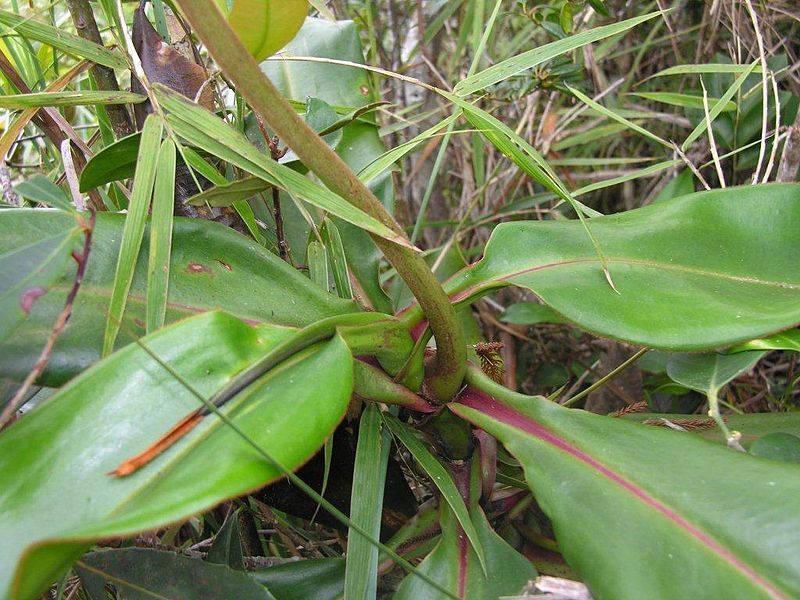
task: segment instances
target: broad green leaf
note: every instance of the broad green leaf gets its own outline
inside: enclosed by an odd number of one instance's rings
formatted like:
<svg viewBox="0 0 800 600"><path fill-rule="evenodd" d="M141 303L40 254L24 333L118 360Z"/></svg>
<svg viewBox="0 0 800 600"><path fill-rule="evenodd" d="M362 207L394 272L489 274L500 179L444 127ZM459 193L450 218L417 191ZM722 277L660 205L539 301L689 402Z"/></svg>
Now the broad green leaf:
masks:
<svg viewBox="0 0 800 600"><path fill-rule="evenodd" d="M621 600L692 598L794 598L800 593L800 520L789 499L800 494L800 471L795 466L753 457L685 434L564 408L541 397L521 396L493 384L481 385L502 399L472 389L447 407L497 438L519 460L538 503L552 521L559 545L568 562L588 584L595 598ZM633 564L647 565L647 569L631 569Z"/></svg>
<svg viewBox="0 0 800 600"><path fill-rule="evenodd" d="M619 214L591 219L592 229L605 253L618 293L608 287L594 248L579 223L566 221L504 223L495 228L482 260L450 281L447 288L457 302L469 301L491 290L511 284L527 288L565 317L588 331L650 347L684 351L717 348L742 342L796 325L800 320L800 263L793 258L800 255L800 238L795 234L800 224L800 185L780 184L731 188L698 193Z"/></svg>
<svg viewBox="0 0 800 600"><path fill-rule="evenodd" d="M124 548L90 553L81 558L75 569L86 588L92 589L92 600L104 600L106 596L104 586L106 582L112 583L118 594L129 600L151 600L155 598L191 598L195 600L218 600L224 598L234 598L238 600L274 600L274 596L264 587L244 573L219 564L215 564L169 552L147 548Z"/></svg>
<svg viewBox="0 0 800 600"><path fill-rule="evenodd" d="M708 394L715 393L741 373L753 367L766 353L765 351L749 351L732 354L711 353L707 354L675 354L671 356L667 364L667 374L674 381L690 389Z"/></svg>
<svg viewBox="0 0 800 600"><path fill-rule="evenodd" d="M354 465L350 519L362 530L368 532L377 540L380 536L381 522L386 474L386 461L382 458L388 458L388 448L384 448L390 442L390 438L382 434L380 409L374 404L368 404L359 421L358 439ZM378 548L352 529L349 529L345 576L345 598L374 598L377 590Z"/></svg>
<svg viewBox="0 0 800 600"><path fill-rule="evenodd" d="M134 186L122 234L122 240L118 257L103 343L102 356L107 356L113 349L119 331L143 238L146 218L149 211L155 178L163 124L160 118L155 115L149 115L144 124L137 162Z"/></svg>
<svg viewBox="0 0 800 600"><path fill-rule="evenodd" d="M662 103L685 108L699 109L704 110L704 100L702 95L698 95L669 92L639 92L632 95ZM731 101L721 103L721 112L730 112L736 110L736 104ZM709 106L718 102L718 98L708 97Z"/></svg>
<svg viewBox="0 0 800 600"><path fill-rule="evenodd" d="M103 105L137 103L145 101L148 97L138 94L120 91L116 92L98 91L66 91L62 92L47 92L23 94L0 95L0 108L15 110L20 110L33 107L43 107L52 106L57 107L91 105Z"/></svg>
<svg viewBox="0 0 800 600"><path fill-rule="evenodd" d="M344 586L345 560L337 558L305 560L291 562L273 567L257 570L249 573L255 580L268 587L277 600L293 600L301 598L305 600L338 600L342 597Z"/></svg>
<svg viewBox="0 0 800 600"><path fill-rule="evenodd" d="M690 169L686 168L670 179L653 200L653 203L663 202L668 200L695 192L695 183L694 176Z"/></svg>
<svg viewBox="0 0 800 600"><path fill-rule="evenodd" d="M541 323L563 323L564 319L549 306L544 305L533 302L520 302L508 306L504 312L500 315L500 320L505 323L524 325L533 325Z"/></svg>
<svg viewBox="0 0 800 600"><path fill-rule="evenodd" d="M749 450L752 455L759 456L770 459L800 464L800 437L791 434L780 432L774 432L766 435L753 442Z"/></svg>
<svg viewBox="0 0 800 600"><path fill-rule="evenodd" d="M118 52L112 51L74 35L36 20L20 16L12 12L0 10L0 24L4 25L25 38L39 41L77 57L84 58L96 63L117 69L129 69L127 62Z"/></svg>
<svg viewBox="0 0 800 600"><path fill-rule="evenodd" d="M469 511L451 475L432 452L421 442L409 428L395 417L390 415L384 415L384 421L392 433L408 450L428 475L441 494L442 498L450 508L460 527L466 536L482 570L487 573L488 565L479 534L471 520Z"/></svg>
<svg viewBox="0 0 800 600"><path fill-rule="evenodd" d="M43 204L69 212L74 212L75 208L61 188L44 175L38 174L16 185L14 189L17 193L29 201Z"/></svg>
<svg viewBox="0 0 800 600"><path fill-rule="evenodd" d="M186 203L196 206L203 206L207 204L212 207L221 207L230 206L241 200L246 200L258 193L263 192L271 188L271 185L262 179L256 177L251 176L241 179L217 185L191 197Z"/></svg>
<svg viewBox="0 0 800 600"><path fill-rule="evenodd" d="M27 319L37 303L42 302L52 286L68 272L74 280L75 270L72 266L71 253L78 248L78 240L83 238L81 231L75 219L64 212L66 217L61 228L48 235L36 235L20 241L19 245L3 247L0 251L0 335L0 340L6 338L23 320ZM55 322L57 312L46 326L52 328Z"/></svg>
<svg viewBox="0 0 800 600"><path fill-rule="evenodd" d="M239 530L239 521L241 512L241 508L237 508L229 513L222 526L215 536L212 544L205 558L206 562L225 565L235 570L244 571L245 569Z"/></svg>
<svg viewBox="0 0 800 600"><path fill-rule="evenodd" d="M264 325L255 328L225 313L213 312L188 319L143 338L142 342L160 361L134 343L94 366L0 435L0 471L4 474L0 502L0 594L26 598L39 594L97 539L128 536L186 519L223 501L258 488L284 474L214 415L208 417L180 442L137 473L120 479L106 474L126 459L147 447L199 404L199 400L161 364L167 364L206 399L280 342L293 335L291 330ZM346 412L352 387L352 361L349 349L338 336L284 361L225 405L224 412L257 444L287 468L298 468L318 450Z"/></svg>
<svg viewBox="0 0 800 600"><path fill-rule="evenodd" d="M781 332L762 338L754 339L730 349L730 352L735 352L753 350L784 350L800 352L800 329L792 329L787 331Z"/></svg>
<svg viewBox="0 0 800 600"><path fill-rule="evenodd" d="M174 225L166 322L173 322L204 311L222 308L250 323L268 322L283 325L304 326L323 318L358 311L354 302L339 299L316 287L308 279L262 247L227 227L200 219L176 218ZM98 213L86 275L77 297L69 323L55 345L41 382L58 387L99 359L124 220L124 215ZM0 342L0 376L21 381L34 365L73 282L75 268L69 265L50 287L50 291L35 302L28 320L19 325L16 334ZM52 210L11 209L0 211L0 255L15 251L35 239L46 239L61 235L75 227L75 218L66 213ZM145 333L146 280L150 237L146 230L128 298L117 349Z"/></svg>
<svg viewBox="0 0 800 600"><path fill-rule="evenodd" d="M505 596L515 597L520 594L527 583L536 578L536 571L529 561L505 542L492 528L478 503L480 491L476 477L469 478L469 462L462 467L467 472L461 475L467 479L464 484L468 497L469 517L484 551L487 570L485 575L472 546L466 543L463 532L449 505L442 503L440 509L441 538L433 550L420 565L419 569L437 581L457 597L473 600L495 600ZM418 577L406 576L393 600L439 600L443 595Z"/></svg>
<svg viewBox="0 0 800 600"><path fill-rule="evenodd" d="M302 200L384 238L404 246L409 246L407 241L377 220L354 206L333 192L290 168L280 164L258 151L244 136L210 113L167 88L157 85L156 93L163 107L169 111L167 120L177 133L191 143L264 180L272 185L276 185Z"/></svg>
<svg viewBox="0 0 800 600"><path fill-rule="evenodd" d="M133 134L118 140L114 143L105 147L90 158L80 175L79 184L82 193L111 182L128 178L134 175L142 132L137 132Z"/></svg>
<svg viewBox="0 0 800 600"><path fill-rule="evenodd" d="M726 416L726 422L730 429L736 430L742 434L741 444L746 448L759 438L768 434L779 432L800 436L800 412L785 412L783 413L756 413L738 414L732 413ZM640 422L647 422L651 425L666 426L663 419L679 425L688 422L703 423L707 426L696 428L686 427L688 433L719 444L724 444L725 440L719 435L719 430L713 427L713 422L710 417L683 414L647 413L634 413L621 417L625 419Z"/></svg>
<svg viewBox="0 0 800 600"><path fill-rule="evenodd" d="M278 51L293 38L301 27L308 11L308 2L304 0L235 0L228 18L231 26L250 53L259 61L264 59Z"/></svg>
<svg viewBox="0 0 800 600"><path fill-rule="evenodd" d="M652 12L641 16L582 32L554 42L533 49L521 54L502 61L459 82L454 89L455 93L463 97L477 92L566 53L570 51L621 33L662 14L661 12Z"/></svg>
<svg viewBox="0 0 800 600"><path fill-rule="evenodd" d="M150 229L150 240L147 282L146 333L151 333L164 325L168 301L168 291L173 222L175 183L176 149L174 144L169 138L162 143L159 154L153 194Z"/></svg>

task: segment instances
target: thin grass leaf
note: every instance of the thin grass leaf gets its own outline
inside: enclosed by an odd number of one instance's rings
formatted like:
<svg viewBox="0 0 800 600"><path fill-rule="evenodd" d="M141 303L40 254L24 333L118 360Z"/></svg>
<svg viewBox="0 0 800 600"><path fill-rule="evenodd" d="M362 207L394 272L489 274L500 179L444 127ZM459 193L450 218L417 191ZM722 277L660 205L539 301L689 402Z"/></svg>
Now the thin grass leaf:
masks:
<svg viewBox="0 0 800 600"><path fill-rule="evenodd" d="M329 283L328 260L326 249L320 242L314 240L308 243L307 252L307 260L310 279L325 291L329 291Z"/></svg>
<svg viewBox="0 0 800 600"><path fill-rule="evenodd" d="M9 125L0 138L0 160L4 160L16 140L30 121L36 114L38 108L30 108L23 111L14 122ZM86 62L81 61L60 77L46 88L46 92L55 92L60 90L64 87L85 69L89 66Z"/></svg>
<svg viewBox="0 0 800 600"><path fill-rule="evenodd" d="M398 161L402 159L420 145L428 140L455 121L460 116L460 112L455 112L428 129L419 134L410 140L389 150L362 169L358 174L360 178L365 184L369 184Z"/></svg>
<svg viewBox="0 0 800 600"><path fill-rule="evenodd" d="M484 553L476 530L471 520L465 503L452 477L445 468L431 452L414 434L408 427L392 415L384 414L383 418L385 423L393 435L405 446L428 475L441 494L444 500L452 510L475 552L485 574L486 570L486 563Z"/></svg>
<svg viewBox="0 0 800 600"><path fill-rule="evenodd" d="M710 63L708 64L700 64L680 65L668 68L658 72L644 79L641 83L650 79L667 76L698 74L725 74L727 73L740 74L750 69L750 65L744 65L720 63ZM756 64L755 68L752 72L761 74L761 68L760 64Z"/></svg>
<svg viewBox="0 0 800 600"><path fill-rule="evenodd" d="M689 146L705 132L707 127L707 122L713 122L722 111L727 102L736 94L745 82L748 76L754 71L758 64L754 62L745 69L708 112L707 119L703 119L688 136L681 146L681 150L685 152Z"/></svg>
<svg viewBox="0 0 800 600"><path fill-rule="evenodd" d="M144 102L148 97L138 94L121 91L114 92L102 91L64 91L62 92L48 92L6 95L0 96L0 108L12 110L22 110L35 107L57 107L91 105L132 104Z"/></svg>
<svg viewBox="0 0 800 600"><path fill-rule="evenodd" d="M264 191L270 189L271 185L262 179L254 176L250 176L234 181L228 181L223 179L224 183L219 183L213 187L189 198L185 203L195 206L225 207L230 206L241 200L246 200L256 194Z"/></svg>
<svg viewBox="0 0 800 600"><path fill-rule="evenodd" d="M328 251L331 264L333 268L333 274L337 292L339 297L347 299L353 298L353 292L350 280L350 276L345 252L341 236L338 228L331 219L325 219L320 232L323 240Z"/></svg>
<svg viewBox="0 0 800 600"><path fill-rule="evenodd" d="M160 118L151 114L147 119L143 128L132 196L129 205L121 242L114 283L105 330L102 354L103 358L112 352L119 331L144 233L145 223L155 180L162 129L163 124Z"/></svg>
<svg viewBox="0 0 800 600"><path fill-rule="evenodd" d="M163 107L170 111L167 120L177 133L191 143L264 180L287 191L290 195L324 210L359 227L400 245L411 247L405 239L377 220L354 206L338 195L301 174L261 153L241 134L233 130L220 119L163 86L155 85L156 93Z"/></svg>
<svg viewBox="0 0 800 600"><path fill-rule="evenodd" d="M42 42L78 58L84 58L98 64L104 65L116 69L126 69L130 66L120 54L61 30L33 19L22 17L10 11L0 10L0 24L7 26L22 37Z"/></svg>
<svg viewBox="0 0 800 600"><path fill-rule="evenodd" d="M641 16L576 34L564 39L541 46L519 55L505 60L482 71L464 79L456 85L454 92L462 97L472 94L573 50L623 32L662 14L661 10Z"/></svg>
<svg viewBox="0 0 800 600"><path fill-rule="evenodd" d="M168 139L163 142L159 153L153 194L148 271L146 317L146 332L150 333L164 326L167 305L174 206L176 151L174 143Z"/></svg>
<svg viewBox="0 0 800 600"><path fill-rule="evenodd" d="M620 115L614 111L605 107L592 99L579 90L567 84L567 89L577 98L583 103L599 112L609 118L619 123L651 140L671 149L673 145L662 138Z"/></svg>
<svg viewBox="0 0 800 600"><path fill-rule="evenodd" d="M379 536L383 506L384 486L387 462L382 459L388 456L383 447L389 442L381 434L381 412L375 404L369 404L361 415L354 469L350 520L363 530L370 533L376 540ZM348 546L346 558L345 585L344 598L375 598L377 588L378 548L351 529L348 536Z"/></svg>
<svg viewBox="0 0 800 600"><path fill-rule="evenodd" d="M663 161L647 167L621 176L602 181L597 182L581 187L573 192L573 196L580 196L596 190L602 189L640 178L649 176L674 166L682 164L683 160L678 159Z"/></svg>
<svg viewBox="0 0 800 600"><path fill-rule="evenodd" d="M704 104L702 95L698 95L668 92L640 92L629 94L631 95L654 101L679 107L704 110ZM736 104L731 101L723 104L722 112L731 112L736 110ZM709 97L709 102L717 103L720 99Z"/></svg>

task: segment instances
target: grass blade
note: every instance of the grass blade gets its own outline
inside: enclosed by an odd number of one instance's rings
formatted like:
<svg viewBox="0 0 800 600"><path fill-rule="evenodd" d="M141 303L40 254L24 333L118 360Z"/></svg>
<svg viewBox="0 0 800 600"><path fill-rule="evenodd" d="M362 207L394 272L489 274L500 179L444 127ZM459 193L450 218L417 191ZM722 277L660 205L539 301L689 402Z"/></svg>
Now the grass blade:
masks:
<svg viewBox="0 0 800 600"><path fill-rule="evenodd" d="M192 143L259 178L286 190L293 198L297 198L324 210L344 220L397 244L409 247L409 243L392 230L330 190L318 184L301 174L261 153L241 134L232 129L220 119L163 86L155 85L156 93L161 103L171 114L166 119L179 135Z"/></svg>
<svg viewBox="0 0 800 600"><path fill-rule="evenodd" d="M350 520L364 531L370 533L375 539L379 538L381 521L386 467L388 454L383 448L389 441L383 438L381 431L381 412L375 404L369 404L361 416L355 462ZM363 537L350 530L346 562L344 598L374 598L377 591L378 548Z"/></svg>
<svg viewBox="0 0 800 600"><path fill-rule="evenodd" d="M84 58L98 64L104 65L116 69L127 69L129 66L122 56L118 53L51 26L29 18L24 18L10 11L0 10L0 24L7 26L22 37L42 42L79 58Z"/></svg>
<svg viewBox="0 0 800 600"><path fill-rule="evenodd" d="M176 156L176 149L173 142L168 139L162 143L158 158L153 196L150 236L150 250L148 268L146 318L147 334L164 326L167 303L174 206L174 195Z"/></svg>
<svg viewBox="0 0 800 600"><path fill-rule="evenodd" d="M475 552L485 573L486 569L486 562L482 546L463 499L451 475L439 461L414 434L408 427L392 415L383 414L384 421L393 435L405 446L428 475L439 490L444 500L452 510Z"/></svg>
<svg viewBox="0 0 800 600"><path fill-rule="evenodd" d="M456 85L454 90L456 94L462 97L475 93L531 68L578 48L624 32L638 25L662 14L659 10L644 15L576 34L564 39L550 43L505 60L482 71L466 78Z"/></svg>
<svg viewBox="0 0 800 600"><path fill-rule="evenodd" d="M65 91L61 92L45 92L24 94L0 95L0 108L12 110L22 110L35 107L57 107L91 105L102 105L136 103L144 102L148 97L138 94L121 91L112 92L102 91Z"/></svg>
<svg viewBox="0 0 800 600"><path fill-rule="evenodd" d="M577 98L582 102L605 116L650 139L668 148L672 149L672 144L622 116L598 103L576 88L567 85L568 90Z"/></svg>
<svg viewBox="0 0 800 600"><path fill-rule="evenodd" d="M160 118L150 115L145 122L142 134L133 190L124 227L109 310L104 337L102 356L106 356L112 352L119 331L143 237L146 218L154 185L163 123Z"/></svg>

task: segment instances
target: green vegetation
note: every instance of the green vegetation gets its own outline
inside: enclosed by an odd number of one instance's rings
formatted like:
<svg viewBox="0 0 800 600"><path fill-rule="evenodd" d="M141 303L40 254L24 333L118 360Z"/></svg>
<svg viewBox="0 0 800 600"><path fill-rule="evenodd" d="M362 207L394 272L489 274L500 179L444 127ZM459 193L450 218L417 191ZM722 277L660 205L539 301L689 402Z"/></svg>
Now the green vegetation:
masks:
<svg viewBox="0 0 800 600"><path fill-rule="evenodd" d="M0 12L0 471L0 598L488 599L553 592L552 598L791 598L800 596L800 417L800 132L799 17L791 3L625 3L615 0L491 1L119 0L8 1Z"/></svg>

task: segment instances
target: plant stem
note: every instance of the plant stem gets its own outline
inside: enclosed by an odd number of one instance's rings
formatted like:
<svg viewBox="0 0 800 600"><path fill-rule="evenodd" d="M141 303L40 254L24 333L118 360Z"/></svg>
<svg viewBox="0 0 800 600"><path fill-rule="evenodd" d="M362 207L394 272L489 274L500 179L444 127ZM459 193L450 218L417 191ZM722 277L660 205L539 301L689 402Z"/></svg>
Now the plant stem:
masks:
<svg viewBox="0 0 800 600"><path fill-rule="evenodd" d="M569 407L574 406L575 404L595 390L604 385L624 370L637 361L651 349L648 348L642 348L624 362L590 386L572 397L560 403L564 406Z"/></svg>
<svg viewBox="0 0 800 600"><path fill-rule="evenodd" d="M78 34L82 38L102 46L103 44L96 21L93 14L93 10L88 0L66 0L67 5ZM130 116L125 105L109 105L104 107L115 134L119 138L132 134L134 130ZM96 64L89 70L99 90L119 91L119 86L113 69L103 65Z"/></svg>
<svg viewBox="0 0 800 600"><path fill-rule="evenodd" d="M402 229L368 188L347 165L305 122L266 76L230 27L214 0L176 0L179 6L199 37L223 72L234 84L253 109L320 179L325 185L355 206L402 235ZM448 402L460 388L465 369L466 344L454 310L442 288L420 254L373 235L374 241L411 290L424 312L436 339L437 353L427 383L431 395L439 402Z"/></svg>

